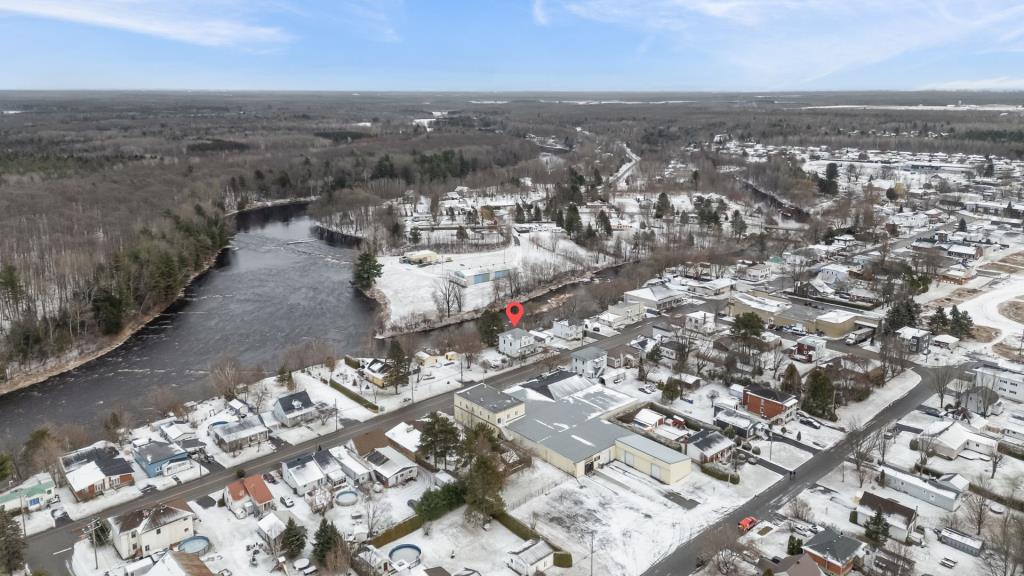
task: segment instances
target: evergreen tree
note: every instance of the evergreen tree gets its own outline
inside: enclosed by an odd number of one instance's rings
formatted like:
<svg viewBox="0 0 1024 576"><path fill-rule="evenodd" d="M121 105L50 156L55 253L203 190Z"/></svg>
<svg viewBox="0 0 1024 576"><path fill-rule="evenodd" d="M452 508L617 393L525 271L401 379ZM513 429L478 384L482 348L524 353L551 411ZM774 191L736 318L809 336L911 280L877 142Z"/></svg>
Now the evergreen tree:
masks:
<svg viewBox="0 0 1024 576"><path fill-rule="evenodd" d="M876 510L875 514L865 522L865 538L880 545L885 543L889 536L889 524L884 517L881 510Z"/></svg>
<svg viewBox="0 0 1024 576"><path fill-rule="evenodd" d="M515 208L514 219L515 223L524 223L526 220L526 215L522 205L523 204L517 203Z"/></svg>
<svg viewBox="0 0 1024 576"><path fill-rule="evenodd" d="M651 362L656 364L660 361L662 357L662 353L661 349L659 345L655 345L646 355L647 360L651 361Z"/></svg>
<svg viewBox="0 0 1024 576"><path fill-rule="evenodd" d="M284 553L288 558L293 559L299 557L303 552L306 546L307 533L306 528L297 524L293 518L289 518L282 536L282 549Z"/></svg>
<svg viewBox="0 0 1024 576"><path fill-rule="evenodd" d="M563 227L569 236L573 236L582 229L582 223L577 206L574 204L570 204L566 211Z"/></svg>
<svg viewBox="0 0 1024 576"><path fill-rule="evenodd" d="M531 220L535 222L541 220L542 216L540 206L534 203L532 210L532 215Z"/></svg>
<svg viewBox="0 0 1024 576"><path fill-rule="evenodd" d="M597 167L593 168L592 184L594 187L598 187L602 185L603 181L601 174Z"/></svg>
<svg viewBox="0 0 1024 576"><path fill-rule="evenodd" d="M370 250L366 250L360 253L353 271L353 283L359 288L363 290L369 290L374 286L376 279L382 276L383 266L378 261L375 255Z"/></svg>
<svg viewBox="0 0 1024 576"><path fill-rule="evenodd" d="M456 231L456 239L460 241L465 241L469 239L469 234L465 227L461 225L459 225Z"/></svg>
<svg viewBox="0 0 1024 576"><path fill-rule="evenodd" d="M656 202L654 217L659 219L672 215L672 206L666 192L660 193Z"/></svg>
<svg viewBox="0 0 1024 576"><path fill-rule="evenodd" d="M959 232L966 232L967 228L967 224L965 218L961 217L958 222L958 226L957 227Z"/></svg>
<svg viewBox="0 0 1024 576"><path fill-rule="evenodd" d="M920 313L920 305L916 303L913 299L906 297L892 304L886 315L885 326L885 332L891 334L906 326L916 327Z"/></svg>
<svg viewBox="0 0 1024 576"><path fill-rule="evenodd" d="M0 482L4 482L13 475L13 468L11 459L9 455L5 453L0 453Z"/></svg>
<svg viewBox="0 0 1024 576"><path fill-rule="evenodd" d="M933 334L940 334L947 330L950 324L950 320L946 315L944 309L940 307L929 319L928 328Z"/></svg>
<svg viewBox="0 0 1024 576"><path fill-rule="evenodd" d="M319 526L314 536L312 556L316 564L323 566L327 557L328 553L342 538L340 534L332 522L328 522L326 518L322 518Z"/></svg>
<svg viewBox="0 0 1024 576"><path fill-rule="evenodd" d="M387 375L387 379L389 384L394 386L396 395L399 391L399 387L409 384L410 362L408 357L397 339L392 339L389 345L386 361L390 369Z"/></svg>
<svg viewBox="0 0 1024 576"><path fill-rule="evenodd" d="M409 239L412 244L416 245L421 241L422 237L421 233L417 227L413 227L409 233Z"/></svg>
<svg viewBox="0 0 1024 576"><path fill-rule="evenodd" d="M481 314L476 323L477 329L483 343L488 346L496 346L498 342L498 336L504 329L504 323L498 310L488 309Z"/></svg>
<svg viewBox="0 0 1024 576"><path fill-rule="evenodd" d="M465 478L465 489L466 515L471 519L481 522L504 510L505 505L501 495L504 482L504 478L495 464L492 457L488 455L475 458Z"/></svg>
<svg viewBox="0 0 1024 576"><path fill-rule="evenodd" d="M954 305L950 313L949 328L950 334L958 338L965 338L970 336L973 328L973 320L966 311L962 312Z"/></svg>
<svg viewBox="0 0 1024 576"><path fill-rule="evenodd" d="M781 390L794 396L799 399L802 394L802 384L801 377L798 370L794 364L790 363L783 374L782 380L780 386Z"/></svg>
<svg viewBox="0 0 1024 576"><path fill-rule="evenodd" d="M606 212L602 208L599 212L597 216L597 220L600 228L603 234L610 237L612 234L612 226L609 218Z"/></svg>
<svg viewBox="0 0 1024 576"><path fill-rule="evenodd" d="M801 554L803 551L802 547L804 543L803 540L790 534L787 546L787 555L791 556Z"/></svg>
<svg viewBox="0 0 1024 576"><path fill-rule="evenodd" d="M747 226L738 209L733 211L731 225L734 236L739 237L743 236L746 232Z"/></svg>
<svg viewBox="0 0 1024 576"><path fill-rule="evenodd" d="M554 218L554 222L558 227L565 228L565 222L562 209L555 210Z"/></svg>
<svg viewBox="0 0 1024 576"><path fill-rule="evenodd" d="M834 395L835 389L831 380L823 370L816 368L807 376L807 392L803 399L802 407L804 411L818 417L830 420L835 420L834 405Z"/></svg>
<svg viewBox="0 0 1024 576"><path fill-rule="evenodd" d="M20 525L16 517L0 506L0 572L11 574L24 568L25 558L24 554L26 546Z"/></svg>
<svg viewBox="0 0 1024 576"><path fill-rule="evenodd" d="M428 416L421 432L418 449L420 453L430 456L435 464L441 463L441 467L446 469L449 455L457 454L460 445L460 435L458 427L448 418L435 411Z"/></svg>
<svg viewBox="0 0 1024 576"><path fill-rule="evenodd" d="M679 379L670 376L666 381L662 388L661 397L662 402L666 404L671 404L681 396L681 383Z"/></svg>

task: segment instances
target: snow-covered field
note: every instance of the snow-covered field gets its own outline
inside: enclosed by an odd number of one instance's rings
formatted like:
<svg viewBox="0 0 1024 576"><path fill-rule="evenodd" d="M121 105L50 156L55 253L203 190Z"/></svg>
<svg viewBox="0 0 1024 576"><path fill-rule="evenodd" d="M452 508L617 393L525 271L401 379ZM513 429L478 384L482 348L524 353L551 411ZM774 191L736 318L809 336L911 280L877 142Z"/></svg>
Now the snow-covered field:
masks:
<svg viewBox="0 0 1024 576"><path fill-rule="evenodd" d="M760 457L791 470L795 469L808 460L813 456L810 452L783 442L770 442L762 440L758 440L751 443L761 449Z"/></svg>
<svg viewBox="0 0 1024 576"><path fill-rule="evenodd" d="M741 468L741 484L733 485L707 476L695 467L690 475L669 487L616 461L594 475L578 480L564 475L560 483L537 492L530 498L530 488L513 488L518 494L527 494L527 499L510 510L513 515L527 524L536 523L538 531L557 545L573 553L574 567L565 574L589 574L590 537L594 535L594 573L628 575L641 573L661 557L685 541L694 538L705 528L779 480L781 476L760 467ZM553 479L542 472L539 478L523 477L531 484L543 486ZM679 498L691 500L690 509L680 503ZM676 500L668 499L671 492Z"/></svg>

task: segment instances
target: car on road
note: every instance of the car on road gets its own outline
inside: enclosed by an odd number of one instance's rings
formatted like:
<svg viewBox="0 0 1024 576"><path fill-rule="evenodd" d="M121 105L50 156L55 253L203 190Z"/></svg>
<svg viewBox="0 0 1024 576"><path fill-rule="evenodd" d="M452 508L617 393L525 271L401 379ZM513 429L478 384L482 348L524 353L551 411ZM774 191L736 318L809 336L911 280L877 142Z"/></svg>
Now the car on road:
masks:
<svg viewBox="0 0 1024 576"><path fill-rule="evenodd" d="M757 525L758 521L755 517L749 516L744 518L738 523L738 527L741 533L745 533Z"/></svg>
<svg viewBox="0 0 1024 576"><path fill-rule="evenodd" d="M292 508L294 505L294 501L289 497L285 496L281 496L279 500L281 504L287 508Z"/></svg>

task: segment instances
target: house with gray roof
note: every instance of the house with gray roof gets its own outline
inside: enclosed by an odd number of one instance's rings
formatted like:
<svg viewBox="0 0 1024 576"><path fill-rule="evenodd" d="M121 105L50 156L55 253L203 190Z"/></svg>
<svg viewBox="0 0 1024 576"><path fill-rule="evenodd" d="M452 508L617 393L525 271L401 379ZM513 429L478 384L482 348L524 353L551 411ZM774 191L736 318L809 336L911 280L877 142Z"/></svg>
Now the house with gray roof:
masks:
<svg viewBox="0 0 1024 576"><path fill-rule="evenodd" d="M853 538L840 534L829 528L825 528L813 537L803 545L803 551L812 558L822 571L833 576L845 576L853 569L854 561L861 553L863 546L861 542Z"/></svg>
<svg viewBox="0 0 1024 576"><path fill-rule="evenodd" d="M514 328L499 334L498 342L498 351L503 354L511 358L521 358L532 354L538 351L537 339L529 332L520 328Z"/></svg>
<svg viewBox="0 0 1024 576"><path fill-rule="evenodd" d="M572 371L581 376L588 378L597 378L601 376L605 369L607 364L607 352L594 346L589 346L571 352L572 366Z"/></svg>
<svg viewBox="0 0 1024 576"><path fill-rule="evenodd" d="M525 412L524 402L518 398L481 383L456 393L454 397L454 416L457 422L467 428L472 428L479 424L486 424L500 433L501 428L522 417Z"/></svg>

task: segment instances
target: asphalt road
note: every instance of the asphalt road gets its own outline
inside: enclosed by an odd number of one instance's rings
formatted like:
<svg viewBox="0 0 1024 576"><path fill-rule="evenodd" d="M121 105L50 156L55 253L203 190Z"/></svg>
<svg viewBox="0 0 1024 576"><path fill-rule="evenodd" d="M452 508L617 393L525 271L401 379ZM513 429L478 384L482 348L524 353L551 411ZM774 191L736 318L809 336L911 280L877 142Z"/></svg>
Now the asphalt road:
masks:
<svg viewBox="0 0 1024 576"><path fill-rule="evenodd" d="M848 457L851 452L849 439L845 438L838 443L814 456L797 468L795 478L791 480L784 478L711 526L699 535L680 546L645 572L643 576L685 576L695 571L698 556L710 556L701 534L718 530L732 530L736 537L740 536L737 525L746 515L766 519L784 508L785 504L804 490L812 486ZM869 432L873 432L896 421L915 409L934 393L929 384L930 368L918 366L913 370L922 376L921 382L906 395L878 413L875 417L864 425Z"/></svg>
<svg viewBox="0 0 1024 576"><path fill-rule="evenodd" d="M402 422L421 418L435 411L452 412L454 391L410 404L391 412L387 412L364 422L349 425L339 430L296 445L287 446L236 467L213 473L164 491L152 493L105 510L97 516L104 518L163 502L197 499L219 490L236 479L236 470L241 467L250 475L278 469L280 462L314 451L319 446L335 446L343 444L352 438L377 428L388 429ZM46 570L50 575L71 574L69 568L74 543L82 538L82 530L93 518L85 518L27 537L27 562L33 570ZM485 377L484 381L491 386L503 389L540 375L551 362L566 363L572 351L562 351L550 359L521 366L499 374ZM643 333L661 318L652 318L631 326L619 334L598 340L592 345L605 349L611 349L625 344ZM690 305L679 309L676 313L693 311L698 307Z"/></svg>

